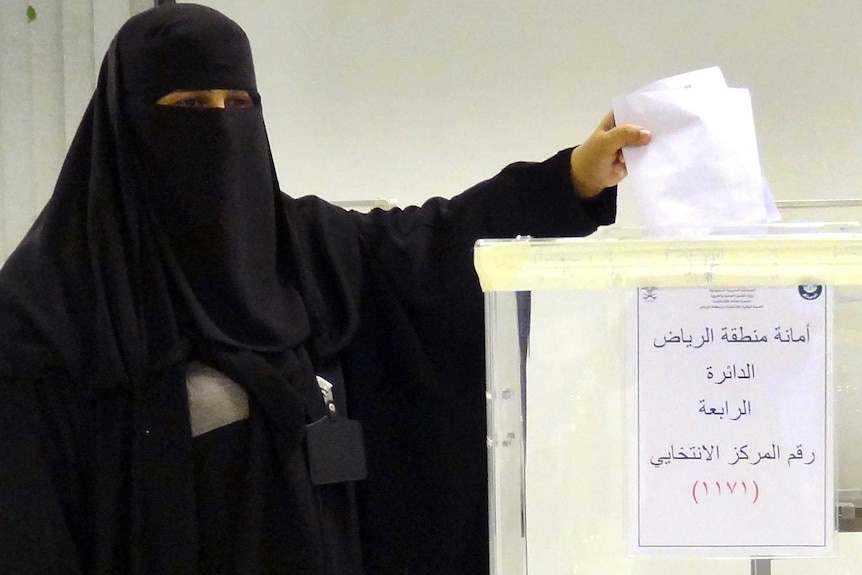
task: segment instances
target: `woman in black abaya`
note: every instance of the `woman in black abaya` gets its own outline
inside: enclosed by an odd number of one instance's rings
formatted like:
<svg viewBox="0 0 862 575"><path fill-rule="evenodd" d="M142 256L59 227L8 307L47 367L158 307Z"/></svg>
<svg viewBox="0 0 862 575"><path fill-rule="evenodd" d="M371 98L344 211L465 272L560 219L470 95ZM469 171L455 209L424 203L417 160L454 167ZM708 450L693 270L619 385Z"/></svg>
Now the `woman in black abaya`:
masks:
<svg viewBox="0 0 862 575"><path fill-rule="evenodd" d="M209 8L184 4L155 8L131 19L119 32L103 62L96 90L71 146L51 200L0 275L0 573L283 573L292 574L479 573L488 571L482 297L472 267L471 246L480 237L584 235L613 220L616 192L600 190L620 180L619 148L649 139L634 126L613 127L610 116L574 155L569 149L540 164L518 163L450 201L431 200L422 207L362 215L343 211L315 198L291 199L278 191L246 34L234 23ZM326 418L328 410L316 376L334 365L338 359L336 409L364 423L368 478L350 464L357 455L336 441L341 468L309 473L308 425Z"/></svg>

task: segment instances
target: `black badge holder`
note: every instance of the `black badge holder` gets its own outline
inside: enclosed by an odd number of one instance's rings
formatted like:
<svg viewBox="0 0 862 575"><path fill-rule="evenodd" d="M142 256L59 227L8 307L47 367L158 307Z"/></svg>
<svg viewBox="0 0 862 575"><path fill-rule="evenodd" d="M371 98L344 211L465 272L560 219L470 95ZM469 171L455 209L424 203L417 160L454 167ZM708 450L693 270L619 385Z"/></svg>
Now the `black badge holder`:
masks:
<svg viewBox="0 0 862 575"><path fill-rule="evenodd" d="M318 375L317 382L325 402L327 414L323 417L306 426L306 435L310 475L312 483L319 485L361 480L367 478L367 469L362 428L359 421L351 420L336 406L336 396L338 396L338 404L345 408L346 401L343 391L343 378L339 364L327 370L321 370L324 376Z"/></svg>

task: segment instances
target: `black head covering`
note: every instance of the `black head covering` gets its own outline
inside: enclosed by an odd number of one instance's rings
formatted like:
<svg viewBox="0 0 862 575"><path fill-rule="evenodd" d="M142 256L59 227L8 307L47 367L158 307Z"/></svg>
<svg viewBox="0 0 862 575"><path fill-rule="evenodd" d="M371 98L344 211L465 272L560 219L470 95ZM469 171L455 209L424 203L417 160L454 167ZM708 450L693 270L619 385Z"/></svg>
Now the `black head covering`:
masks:
<svg viewBox="0 0 862 575"><path fill-rule="evenodd" d="M249 42L239 26L216 11L197 5L182 4L152 9L130 20L118 34L102 66L97 89L72 144L52 198L18 249L11 255L0 277L0 316L11 321L0 337L0 373L10 376L40 376L53 369L64 368L78 381L92 381L106 388L135 379L134 371L159 363L179 337L220 343L231 347L269 353L294 348L307 337L309 328L302 302L287 275L289 253L277 241L284 227L280 198L258 96ZM172 91L219 88L248 90L255 103L254 107L228 110L179 108L155 105L156 99Z"/></svg>
<svg viewBox="0 0 862 575"><path fill-rule="evenodd" d="M293 230L274 173L247 38L238 25L212 9L189 4L159 6L132 18L120 29L103 62L97 86L68 153L51 199L0 273L0 377L69 381L82 396L96 398L95 480L92 526L94 572L192 572L197 551L193 486L190 479L191 441L181 365L195 354L249 389L255 429L269 429L285 475L307 476L298 448L306 420L324 409L305 344L311 332L306 310L293 282ZM154 103L173 90L242 89L253 95L254 107L228 110L171 108ZM311 548L296 554L297 562L315 565L320 559ZM308 289L308 273L295 280Z"/></svg>
<svg viewBox="0 0 862 575"><path fill-rule="evenodd" d="M279 197L246 35L236 24L214 11L188 7L160 13L164 17L125 28L117 45L133 47L118 51L130 139L139 165L140 195L172 280L199 334L208 340L259 351L280 351L296 345L306 337L309 329L302 304L284 273L286 266L277 246L277 205ZM169 91L216 88L240 89L251 92L256 106L232 110L182 108L153 105L155 99Z"/></svg>

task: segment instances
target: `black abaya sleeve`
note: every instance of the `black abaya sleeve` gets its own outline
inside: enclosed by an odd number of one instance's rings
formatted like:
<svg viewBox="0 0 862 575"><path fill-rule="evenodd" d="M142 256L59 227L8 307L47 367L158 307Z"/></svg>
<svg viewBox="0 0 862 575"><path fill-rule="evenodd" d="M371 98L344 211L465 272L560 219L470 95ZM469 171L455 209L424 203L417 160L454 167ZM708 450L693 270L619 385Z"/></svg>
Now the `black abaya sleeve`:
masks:
<svg viewBox="0 0 862 575"><path fill-rule="evenodd" d="M451 310L457 318L464 311L459 309L461 302L473 306L478 292L478 280L473 268L472 249L477 239L485 238L513 238L517 236L548 237L586 236L600 225L613 223L616 211L616 189L610 189L590 200L579 199L571 183L569 158L571 150L564 150L543 163L520 162L509 166L496 176L477 185L450 200L439 198L431 199L422 206L399 210L371 212L362 225L362 239L366 254L377 262L381 272L389 276L390 282L405 302L413 301L419 308L430 304L434 309L432 315L438 316L441 311Z"/></svg>

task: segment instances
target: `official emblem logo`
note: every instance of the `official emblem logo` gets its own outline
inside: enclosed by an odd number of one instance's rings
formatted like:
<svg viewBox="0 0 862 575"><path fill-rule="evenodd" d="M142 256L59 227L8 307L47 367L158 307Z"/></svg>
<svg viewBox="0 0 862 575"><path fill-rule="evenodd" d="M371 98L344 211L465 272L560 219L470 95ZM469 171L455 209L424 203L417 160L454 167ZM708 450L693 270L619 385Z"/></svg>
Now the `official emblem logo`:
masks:
<svg viewBox="0 0 862 575"><path fill-rule="evenodd" d="M808 300L814 300L818 298L821 294L823 290L823 285L818 285L807 284L805 285L800 285L798 288L799 293L802 298Z"/></svg>

